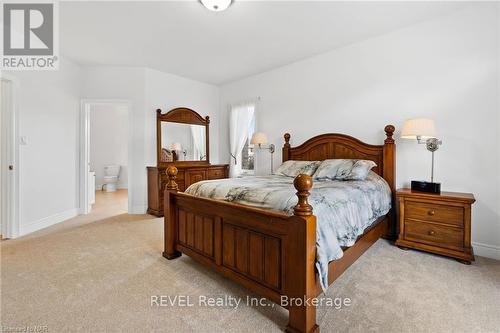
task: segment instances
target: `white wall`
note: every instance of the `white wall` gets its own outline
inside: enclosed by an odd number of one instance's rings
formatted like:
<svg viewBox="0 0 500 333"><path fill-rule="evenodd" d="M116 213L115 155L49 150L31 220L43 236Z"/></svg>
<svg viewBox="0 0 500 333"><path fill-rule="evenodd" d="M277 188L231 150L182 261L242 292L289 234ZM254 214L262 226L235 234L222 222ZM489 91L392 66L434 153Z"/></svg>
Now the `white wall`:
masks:
<svg viewBox="0 0 500 333"><path fill-rule="evenodd" d="M80 98L80 85L79 81L80 67L66 59L61 59L60 71L22 71L8 73L19 80L18 102L19 106L19 135L26 138L26 145L19 146L20 207L19 226L21 235L67 219L77 214L78 194L78 155L77 151L78 143L78 117Z"/></svg>
<svg viewBox="0 0 500 333"><path fill-rule="evenodd" d="M210 125L210 163L215 164L220 162L219 155L219 95L219 88L213 85L207 84L151 69L146 69L146 83L147 123L146 138L148 145L146 148L148 153L147 158L148 165L156 165L156 109L160 108L164 113L176 107L187 107L194 110L204 117L209 116L211 120Z"/></svg>
<svg viewBox="0 0 500 333"><path fill-rule="evenodd" d="M7 72L19 81L19 135L26 137L27 145L20 145L19 167L20 183L20 233L25 234L73 217L78 213L79 197L79 123L80 103L81 99L121 100L131 103L128 118L129 129L127 138L122 142L121 149L128 148L128 162L124 164L131 170L128 174L129 202L129 213L145 213L147 205L146 165L156 165L156 126L155 109L159 107L166 110L178 106L187 106L199 111L203 116L208 115L216 119L219 107L219 91L217 87L172 75L137 67L94 66L81 68L67 59L62 59L59 71L33 72ZM211 162L218 162L218 122L211 124Z"/></svg>
<svg viewBox="0 0 500 333"><path fill-rule="evenodd" d="M129 192L129 213L145 213L147 206L147 181L146 166L156 166L156 109L160 108L165 111L181 106L189 107L197 111L203 116L209 115L213 119L218 119L219 99L219 91L218 87L150 69L134 67L93 66L82 69L83 75L82 97L88 99L114 99L127 100L131 102L131 117L129 121L129 166L130 170L128 182ZM218 162L218 135L219 131L218 122L214 121L210 125L211 157L212 164Z"/></svg>
<svg viewBox="0 0 500 333"><path fill-rule="evenodd" d="M145 173L145 152L144 154L145 143L145 69L136 67L100 66L82 67L82 98L87 99L122 100L130 102L129 119L128 152L128 166L129 170L128 179L128 188L129 192L128 205L130 213L144 213L146 209L147 187Z"/></svg>
<svg viewBox="0 0 500 333"><path fill-rule="evenodd" d="M91 106L90 113L90 169L96 173L96 189L99 191L104 183L104 167L108 165L119 165L121 166L118 184L118 188L127 188L128 184L128 109L126 105L106 103L107 104L96 104Z"/></svg>
<svg viewBox="0 0 500 333"><path fill-rule="evenodd" d="M472 239L479 254L500 257L499 138L499 73L498 4L493 3L471 5L458 12L396 31L255 76L225 85L221 89L221 116L220 155L222 161L229 161L227 113L229 104L261 97L257 114L258 130L267 133L270 140L278 146L274 164L281 162L282 133L291 132L293 145L299 144L311 136L327 132L347 133L370 143L382 143L384 125L391 123L400 128L406 118L421 116L435 118L443 145L436 154L436 180L441 182L444 190L473 192L477 200L473 210ZM397 140L397 186L407 185L410 179L429 179L431 153L413 141ZM257 171L266 172L269 166L268 154L258 154Z"/></svg>

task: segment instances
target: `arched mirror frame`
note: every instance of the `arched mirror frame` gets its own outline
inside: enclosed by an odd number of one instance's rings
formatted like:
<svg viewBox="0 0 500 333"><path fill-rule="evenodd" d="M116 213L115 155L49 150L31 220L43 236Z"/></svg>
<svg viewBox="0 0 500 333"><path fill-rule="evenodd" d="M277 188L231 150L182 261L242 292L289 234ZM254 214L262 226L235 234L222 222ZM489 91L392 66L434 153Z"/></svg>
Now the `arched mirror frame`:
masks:
<svg viewBox="0 0 500 333"><path fill-rule="evenodd" d="M157 109L157 166L160 167L171 165L173 164L178 165L210 165L209 142L209 125L210 121L208 115L204 118L195 111L191 109L183 107L175 108L162 115L162 109ZM162 150L162 129L161 122L167 122L180 123L194 125L200 125L205 126L206 130L205 137L206 145L205 143L206 151L206 160L202 161L185 161L165 162L161 160Z"/></svg>

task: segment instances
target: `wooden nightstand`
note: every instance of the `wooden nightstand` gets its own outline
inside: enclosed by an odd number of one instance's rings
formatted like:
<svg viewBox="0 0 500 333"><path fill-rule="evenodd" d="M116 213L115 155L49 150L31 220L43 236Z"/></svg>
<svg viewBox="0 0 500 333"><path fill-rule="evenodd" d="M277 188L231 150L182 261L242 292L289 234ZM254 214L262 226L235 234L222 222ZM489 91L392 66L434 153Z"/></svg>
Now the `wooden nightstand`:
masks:
<svg viewBox="0 0 500 333"><path fill-rule="evenodd" d="M465 193L443 192L439 194L435 194L413 191L409 189L401 189L396 192L399 204L399 235L396 245L403 249L416 249L452 257L465 264L470 264L474 259L473 250L471 246L471 206L475 201L473 194Z"/></svg>

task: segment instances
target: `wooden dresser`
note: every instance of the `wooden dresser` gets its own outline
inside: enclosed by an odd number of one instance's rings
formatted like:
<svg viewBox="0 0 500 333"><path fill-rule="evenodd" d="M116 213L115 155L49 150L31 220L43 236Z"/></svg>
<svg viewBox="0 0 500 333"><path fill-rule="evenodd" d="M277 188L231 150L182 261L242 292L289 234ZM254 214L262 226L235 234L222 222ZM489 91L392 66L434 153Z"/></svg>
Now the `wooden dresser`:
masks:
<svg viewBox="0 0 500 333"><path fill-rule="evenodd" d="M435 194L413 191L409 189L399 189L397 193L399 208L399 235L396 245L403 249L411 248L430 252L455 258L465 264L470 264L474 259L473 250L471 244L471 206L475 201L473 194L465 193L443 192L439 194Z"/></svg>
<svg viewBox="0 0 500 333"><path fill-rule="evenodd" d="M209 116L203 117L194 110L180 106L163 114L160 109L156 110L157 136L157 166L147 167L148 187L148 214L163 216L163 202L165 187L168 181L166 171L169 166L174 166L178 169L177 182L180 191L183 191L192 184L203 180L227 178L229 173L229 164L214 165L210 163L209 127L210 121Z"/></svg>
<svg viewBox="0 0 500 333"><path fill-rule="evenodd" d="M176 181L180 191L183 191L192 184L204 180L228 178L229 167L226 163L222 165L198 165L194 166L182 165L175 165L178 170L178 173ZM160 217L163 216L163 204L164 192L168 179L166 172L167 167L147 167L148 185L148 208L147 213Z"/></svg>

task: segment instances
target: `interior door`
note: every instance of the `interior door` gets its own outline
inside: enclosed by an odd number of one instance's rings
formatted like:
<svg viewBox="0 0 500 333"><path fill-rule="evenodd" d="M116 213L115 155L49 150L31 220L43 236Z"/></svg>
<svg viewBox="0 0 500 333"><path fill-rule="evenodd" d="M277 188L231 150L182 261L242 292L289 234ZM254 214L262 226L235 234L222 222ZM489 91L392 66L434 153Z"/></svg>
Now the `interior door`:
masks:
<svg viewBox="0 0 500 333"><path fill-rule="evenodd" d="M1 148L0 159L0 211L1 235L5 238L12 238L18 236L17 213L17 196L16 175L17 171L16 158L16 144L15 135L16 137L14 94L14 82L5 78L1 78L1 105L0 128L0 144Z"/></svg>

